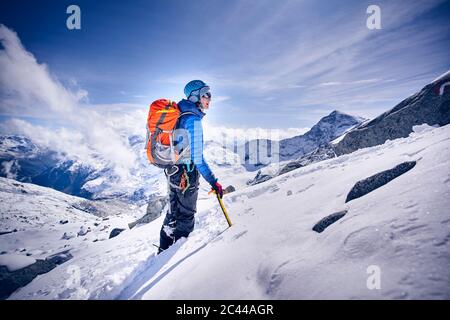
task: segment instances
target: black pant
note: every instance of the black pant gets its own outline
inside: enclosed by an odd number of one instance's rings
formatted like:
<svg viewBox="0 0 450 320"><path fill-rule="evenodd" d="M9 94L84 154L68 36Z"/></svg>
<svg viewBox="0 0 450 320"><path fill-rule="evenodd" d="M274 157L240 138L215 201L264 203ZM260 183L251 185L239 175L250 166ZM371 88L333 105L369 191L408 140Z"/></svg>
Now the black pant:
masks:
<svg viewBox="0 0 450 320"><path fill-rule="evenodd" d="M167 213L160 232L160 249L165 250L179 239L182 237L187 237L193 231L195 221L194 216L196 212L199 184L199 173L196 167L192 163L190 172L186 169L188 169L186 165L176 165L166 171L166 176L170 181L171 184L169 188L170 208ZM183 174L187 174L189 185L185 191L179 189L173 186L180 186L181 179Z"/></svg>

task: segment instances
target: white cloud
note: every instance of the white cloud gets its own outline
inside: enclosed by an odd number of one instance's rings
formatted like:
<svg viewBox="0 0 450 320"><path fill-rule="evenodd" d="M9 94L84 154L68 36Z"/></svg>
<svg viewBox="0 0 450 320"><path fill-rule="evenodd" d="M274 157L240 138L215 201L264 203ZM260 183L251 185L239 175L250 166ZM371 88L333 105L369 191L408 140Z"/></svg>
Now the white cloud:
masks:
<svg viewBox="0 0 450 320"><path fill-rule="evenodd" d="M230 98L229 96L213 96L213 101L216 105L216 103L220 103L231 99Z"/></svg>
<svg viewBox="0 0 450 320"><path fill-rule="evenodd" d="M116 113L104 107L94 108L86 103L87 92L83 90L72 91L61 84L49 71L46 65L38 63L33 55L24 48L16 33L0 24L0 38L3 48L0 52L0 63L1 105L0 114L21 117L31 117L37 119L53 119L54 123L58 123L61 127L57 129L52 129L36 125L24 120L14 119L2 124L2 131L7 133L12 132L21 133L30 137L42 145L51 147L76 159L80 159L88 163L95 162L94 157L100 156L103 160L111 163L119 176L124 177L135 164L136 160L133 151L127 146L127 137L121 135L120 129L136 127L136 123L131 124L137 111L129 115ZM139 120L143 123L141 130L145 130L145 117Z"/></svg>
<svg viewBox="0 0 450 320"><path fill-rule="evenodd" d="M47 112L70 112L77 104L80 99L85 97L86 92L71 92L49 74L46 64L39 64L31 53L27 52L18 38L16 33L9 29L4 25L0 25L0 40L4 49L0 51L0 65L2 71L0 75L0 82L2 93L14 97L18 103L22 104L22 111L35 115L43 111L41 108L45 108Z"/></svg>
<svg viewBox="0 0 450 320"><path fill-rule="evenodd" d="M375 83L383 81L383 79L375 78L373 79L365 79L353 81L341 82L335 81L337 82L324 82L319 84L319 86L330 86L347 85L351 85L366 84Z"/></svg>
<svg viewBox="0 0 450 320"><path fill-rule="evenodd" d="M320 83L319 86L329 86L340 85L343 83L339 82L323 82L325 83Z"/></svg>
<svg viewBox="0 0 450 320"><path fill-rule="evenodd" d="M4 161L2 164L1 171L6 177L7 178L12 179L16 179L17 177L17 169L19 169L19 166L16 160L12 160L10 161Z"/></svg>

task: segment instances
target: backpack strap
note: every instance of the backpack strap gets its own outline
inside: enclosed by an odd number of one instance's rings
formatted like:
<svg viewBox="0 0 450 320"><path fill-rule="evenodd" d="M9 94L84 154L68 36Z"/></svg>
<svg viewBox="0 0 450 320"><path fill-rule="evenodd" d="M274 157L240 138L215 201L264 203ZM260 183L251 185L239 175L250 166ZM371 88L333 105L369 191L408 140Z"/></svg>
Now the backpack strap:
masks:
<svg viewBox="0 0 450 320"><path fill-rule="evenodd" d="M162 131L159 127L160 124L164 121L167 114L167 112L162 112L162 114L160 118L158 120L155 127L156 127L156 130L154 130L158 133L155 135L157 135ZM168 111L172 104L172 103L170 100L169 102L165 107L164 111Z"/></svg>
<svg viewBox="0 0 450 320"><path fill-rule="evenodd" d="M187 112L182 112L179 116L180 119L183 115L189 115L190 114L195 115L195 113L191 111L185 111Z"/></svg>
<svg viewBox="0 0 450 320"><path fill-rule="evenodd" d="M181 117L185 115L195 115L195 113L190 111L186 111L186 112L179 113L181 114L178 116L177 122L175 128L179 129L178 128L178 127Z"/></svg>

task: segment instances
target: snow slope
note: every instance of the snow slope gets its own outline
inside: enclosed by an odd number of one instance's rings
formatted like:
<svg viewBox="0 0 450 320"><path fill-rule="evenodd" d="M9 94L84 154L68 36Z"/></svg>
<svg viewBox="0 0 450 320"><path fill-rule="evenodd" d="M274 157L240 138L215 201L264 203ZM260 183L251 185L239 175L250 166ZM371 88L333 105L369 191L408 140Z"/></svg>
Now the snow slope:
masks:
<svg viewBox="0 0 450 320"><path fill-rule="evenodd" d="M107 240L113 227L123 227L145 211L144 207L129 206L117 201L92 201L70 195L48 188L0 177L0 254L0 265L8 265L4 262L27 261L14 255L28 256L42 260L52 254L67 250L78 251L93 244L97 241ZM31 263L35 262L28 259Z"/></svg>
<svg viewBox="0 0 450 320"><path fill-rule="evenodd" d="M180 242L159 256L153 256L163 216L149 224L124 232L114 239L96 243L80 252L76 257L46 274L38 277L25 287L15 292L9 299L97 299L101 298L132 299L364 299L450 299L450 211L450 126L434 128L422 124L409 136L304 167L257 185L248 187L225 196L224 203L234 224L229 230L221 212L213 198L199 200L195 230L187 240ZM414 168L387 184L360 198L345 203L346 196L356 182L406 161L418 161ZM348 214L319 234L311 230L314 224L326 216L345 209ZM369 290L367 286L371 265L380 268L381 289Z"/></svg>

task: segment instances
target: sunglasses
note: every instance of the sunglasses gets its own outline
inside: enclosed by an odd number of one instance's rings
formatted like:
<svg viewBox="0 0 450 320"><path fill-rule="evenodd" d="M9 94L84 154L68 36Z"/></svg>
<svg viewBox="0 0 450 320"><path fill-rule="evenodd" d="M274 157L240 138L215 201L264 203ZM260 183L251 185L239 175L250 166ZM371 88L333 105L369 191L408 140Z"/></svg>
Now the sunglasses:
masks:
<svg viewBox="0 0 450 320"><path fill-rule="evenodd" d="M204 97L208 99L211 99L212 96L210 91L210 87L209 86L205 86L197 90L192 92L191 95L191 96L195 96Z"/></svg>
<svg viewBox="0 0 450 320"><path fill-rule="evenodd" d="M203 94L202 97L207 99L210 100L211 98L212 97L210 92L207 92Z"/></svg>

